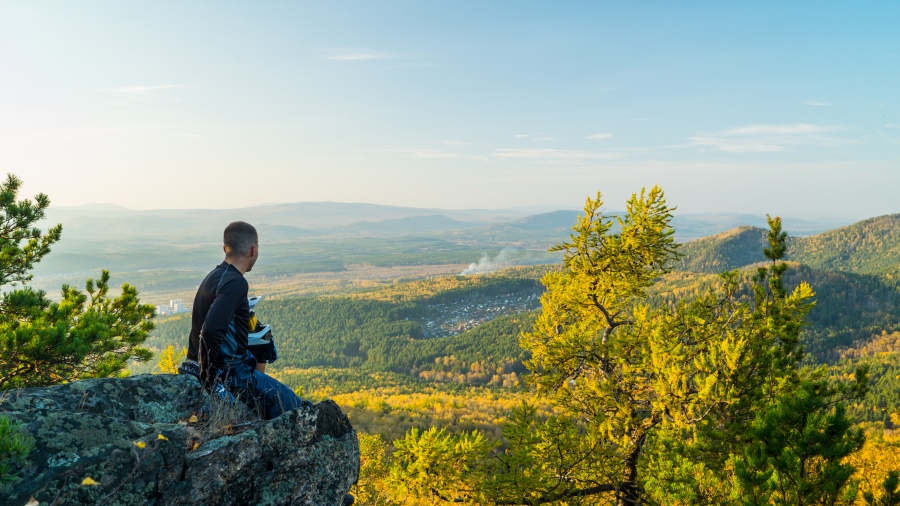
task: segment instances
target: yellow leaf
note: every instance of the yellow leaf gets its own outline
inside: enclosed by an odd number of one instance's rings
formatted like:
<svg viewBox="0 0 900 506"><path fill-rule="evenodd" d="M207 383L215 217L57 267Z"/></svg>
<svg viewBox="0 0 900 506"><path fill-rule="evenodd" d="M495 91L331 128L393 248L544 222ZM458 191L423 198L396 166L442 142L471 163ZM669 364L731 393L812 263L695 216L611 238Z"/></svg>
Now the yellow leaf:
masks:
<svg viewBox="0 0 900 506"><path fill-rule="evenodd" d="M158 434L158 438L156 439L164 441L168 441L168 438L162 434L160 434L162 433Z"/></svg>
<svg viewBox="0 0 900 506"><path fill-rule="evenodd" d="M197 423L199 419L198 418L196 415L191 415L189 419L188 420L189 423Z"/></svg>
<svg viewBox="0 0 900 506"><path fill-rule="evenodd" d="M87 486L95 486L100 484L94 480L90 477L85 477L87 478L84 478L81 484Z"/></svg>
<svg viewBox="0 0 900 506"><path fill-rule="evenodd" d="M146 443L141 441L136 441L138 442L134 442L134 445L141 449L143 449L146 447Z"/></svg>
<svg viewBox="0 0 900 506"><path fill-rule="evenodd" d="M200 447L200 443L199 442L195 442L192 448L192 451L196 450Z"/></svg>

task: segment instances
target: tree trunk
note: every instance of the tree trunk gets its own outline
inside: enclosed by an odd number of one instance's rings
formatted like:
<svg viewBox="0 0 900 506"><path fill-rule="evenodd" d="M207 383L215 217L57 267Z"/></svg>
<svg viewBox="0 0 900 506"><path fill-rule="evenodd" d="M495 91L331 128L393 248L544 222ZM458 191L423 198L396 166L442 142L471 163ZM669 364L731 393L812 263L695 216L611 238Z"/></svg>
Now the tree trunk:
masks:
<svg viewBox="0 0 900 506"><path fill-rule="evenodd" d="M645 434L641 431L635 435L634 442L625 459L624 466L623 481L617 493L617 506L632 506L640 504L642 493L641 487L638 483L638 460L642 451L642 447L645 441Z"/></svg>

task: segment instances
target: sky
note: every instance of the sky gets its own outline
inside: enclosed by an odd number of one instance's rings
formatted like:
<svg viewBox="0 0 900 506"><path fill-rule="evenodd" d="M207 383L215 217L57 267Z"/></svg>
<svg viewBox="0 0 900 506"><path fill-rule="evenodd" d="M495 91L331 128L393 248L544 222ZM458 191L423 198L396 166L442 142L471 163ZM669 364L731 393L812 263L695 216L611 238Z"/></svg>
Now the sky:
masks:
<svg viewBox="0 0 900 506"><path fill-rule="evenodd" d="M729 212L857 219L900 211L900 2L527 1L155 2L6 0L0 4L0 170L24 179L23 195L46 194L59 207L106 202L134 209L232 208L271 203L314 201L359 202L448 209L541 206L576 208L600 190L608 207L620 210L630 194L658 183L680 213Z"/></svg>

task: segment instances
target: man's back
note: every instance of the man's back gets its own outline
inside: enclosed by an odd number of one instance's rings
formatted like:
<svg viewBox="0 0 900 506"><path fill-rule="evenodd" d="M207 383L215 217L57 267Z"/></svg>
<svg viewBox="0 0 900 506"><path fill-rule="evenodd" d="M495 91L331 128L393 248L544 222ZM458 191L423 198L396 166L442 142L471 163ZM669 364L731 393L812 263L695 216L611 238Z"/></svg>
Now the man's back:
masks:
<svg viewBox="0 0 900 506"><path fill-rule="evenodd" d="M226 372L232 367L253 360L247 349L247 338L249 325L250 309L247 301L248 285L241 272L227 262L222 262L208 274L199 287L194 300L192 316L192 323L188 351L188 358L200 362L204 377L211 373Z"/></svg>

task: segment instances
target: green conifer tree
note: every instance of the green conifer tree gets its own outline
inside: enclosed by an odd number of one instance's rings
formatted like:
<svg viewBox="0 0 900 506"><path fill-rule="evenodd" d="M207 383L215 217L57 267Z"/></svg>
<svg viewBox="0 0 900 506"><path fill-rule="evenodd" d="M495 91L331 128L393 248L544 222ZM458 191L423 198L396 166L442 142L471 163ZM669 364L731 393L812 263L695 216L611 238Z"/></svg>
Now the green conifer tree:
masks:
<svg viewBox="0 0 900 506"><path fill-rule="evenodd" d="M109 295L109 273L104 270L98 280L87 280L84 293L64 284L60 302L50 301L43 291L17 286L31 279L30 268L50 252L50 246L60 239L63 227L58 225L43 232L34 225L43 218L50 202L46 195L40 194L33 199L16 200L22 183L11 173L0 186L0 288L8 284L15 287L4 292L0 301L0 389L47 385L84 378L112 376L121 373L129 360L147 361L153 354L140 346L154 325L150 320L154 313L153 306L140 303L135 288L127 284L122 285L122 293L117 298Z"/></svg>
<svg viewBox="0 0 900 506"><path fill-rule="evenodd" d="M34 441L32 437L21 429L20 424L0 415L0 493L11 483L18 479L17 469L19 465L23 464L26 458L34 448Z"/></svg>
<svg viewBox="0 0 900 506"><path fill-rule="evenodd" d="M749 279L736 272L724 273L720 287L697 299L660 307L648 304L647 292L679 257L670 222L673 214L659 187L632 196L622 217L603 217L601 196L589 199L569 241L554 248L564 253L563 269L546 275L541 314L530 332L522 335L522 345L533 354L528 364L533 386L554 405L555 416L541 421L526 409L516 415L504 433L510 444L493 468L497 478L486 482L486 494L496 504L576 504L596 496L595 502L628 505L659 502L668 504L743 503L741 493L760 492L764 502L776 500L766 484L777 474L782 484L805 475L808 481L790 494L804 505L844 496L848 475L839 458L858 447L861 436L850 429L838 405L845 399L865 392L864 371L853 385L842 389L829 387L798 367L803 354L799 339L806 315L813 306L813 290L804 282L789 292L782 281L786 235L778 218L770 219L769 246L764 253L771 262ZM762 457L747 467L746 483L733 476L746 456L759 454L759 443L775 423L787 439L802 433L821 445L798 458ZM784 403L801 391L810 394L806 405L788 407ZM797 414L798 406L806 414L788 423L784 416ZM828 432L830 441L815 435Z"/></svg>

